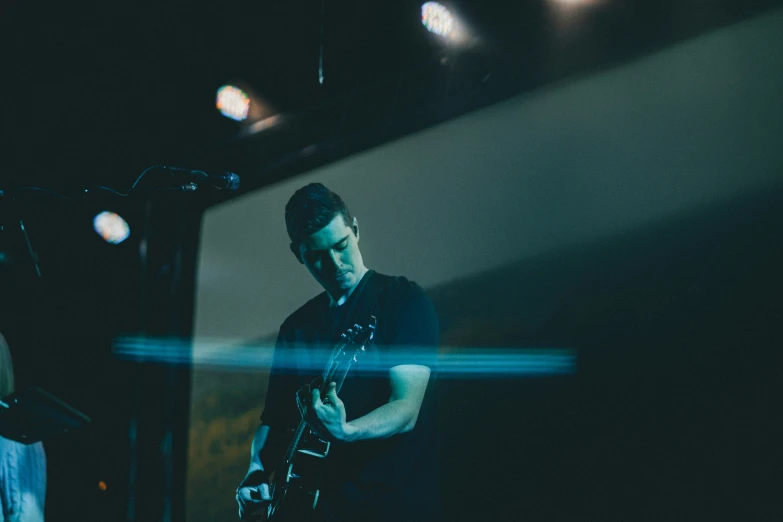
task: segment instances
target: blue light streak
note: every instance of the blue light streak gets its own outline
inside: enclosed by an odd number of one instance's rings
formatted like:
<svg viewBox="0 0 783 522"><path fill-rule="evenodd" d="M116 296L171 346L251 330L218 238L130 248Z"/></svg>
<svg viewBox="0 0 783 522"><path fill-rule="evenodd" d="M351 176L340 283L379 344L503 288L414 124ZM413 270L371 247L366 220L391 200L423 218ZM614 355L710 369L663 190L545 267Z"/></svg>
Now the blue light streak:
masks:
<svg viewBox="0 0 783 522"><path fill-rule="evenodd" d="M168 364L181 364L199 367L211 367L227 371L267 370L272 366L274 345L269 343L237 345L228 341L201 341L197 342L146 338L122 338L115 341L114 354L120 359ZM571 374L576 372L576 353L574 349L552 348L518 348L508 349L486 348L461 348L441 347L436 363L438 375L449 377L502 377ZM422 364L432 367L432 361L419 350L406 345L393 350L399 364ZM332 351L330 347L311 359L324 361ZM294 367L296 362L292 359L289 366ZM283 366L287 366L286 361L278 361ZM396 362L387 360L392 366Z"/></svg>

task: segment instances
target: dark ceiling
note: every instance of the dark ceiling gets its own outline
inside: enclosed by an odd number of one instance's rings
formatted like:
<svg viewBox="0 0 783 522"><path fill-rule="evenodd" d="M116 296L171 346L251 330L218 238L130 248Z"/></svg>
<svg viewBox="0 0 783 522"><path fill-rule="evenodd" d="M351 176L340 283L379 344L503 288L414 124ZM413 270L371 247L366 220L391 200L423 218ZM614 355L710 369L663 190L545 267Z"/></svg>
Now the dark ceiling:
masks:
<svg viewBox="0 0 783 522"><path fill-rule="evenodd" d="M779 5L780 1L639 0L631 3L614 0L586 0L576 7L566 0L486 1L457 2L454 6L476 39L472 48L448 48L420 25L420 2L333 2L318 0L193 2L166 0L151 2L4 2L0 12L0 41L3 47L3 161L0 190L30 184L67 192L99 184L126 189L145 166L161 163L241 171L245 190L314 164L330 160L525 91L622 62ZM286 126L237 140L238 125L220 116L213 105L216 88L229 81L242 81L288 118ZM325 82L318 83L319 56L322 41ZM301 150L309 151L310 163L302 160Z"/></svg>

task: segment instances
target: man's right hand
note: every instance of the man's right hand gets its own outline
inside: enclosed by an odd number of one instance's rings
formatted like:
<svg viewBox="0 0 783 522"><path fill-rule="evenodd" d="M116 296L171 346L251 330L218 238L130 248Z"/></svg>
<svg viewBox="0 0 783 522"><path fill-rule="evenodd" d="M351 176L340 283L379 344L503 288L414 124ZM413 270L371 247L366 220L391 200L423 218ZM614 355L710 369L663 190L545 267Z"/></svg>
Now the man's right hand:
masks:
<svg viewBox="0 0 783 522"><path fill-rule="evenodd" d="M236 495L239 511L239 519L246 520L261 521L266 520L266 516L268 504L272 499L269 486L266 482L257 486L245 486L238 489Z"/></svg>

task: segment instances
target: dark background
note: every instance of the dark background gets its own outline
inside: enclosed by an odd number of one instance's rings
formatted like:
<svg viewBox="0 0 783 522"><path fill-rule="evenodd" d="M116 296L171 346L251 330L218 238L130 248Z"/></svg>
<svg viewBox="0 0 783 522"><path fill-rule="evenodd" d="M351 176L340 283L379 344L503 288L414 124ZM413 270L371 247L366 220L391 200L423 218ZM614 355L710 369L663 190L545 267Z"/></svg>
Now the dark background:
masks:
<svg viewBox="0 0 783 522"><path fill-rule="evenodd" d="M738 200L733 203L602 241L535 258L430 292L442 319L443 344L469 347L574 346L579 356L575 375L517 379L441 379L443 423L449 433L442 437L443 486L448 501L448 519L553 520L777 520L783 513L780 497L783 423L776 413L781 395L780 305L783 220L780 216L783 191Z"/></svg>
<svg viewBox="0 0 783 522"><path fill-rule="evenodd" d="M13 348L19 387L36 383L88 414L94 422L84 431L49 442L48 520L184 520L184 469L189 393L187 367L116 360L111 341L122 334L187 338L191 332L195 262L201 211L234 195L215 192L121 196L83 189L100 185L126 190L145 167L160 163L241 172L244 192L520 93L607 68L780 6L774 1L598 2L565 16L548 2L463 2L457 6L482 41L470 50L445 47L420 27L417 2L324 4L302 0L282 3L234 2L213 3L5 2L0 10L3 167L0 171L0 247L1 329ZM781 192L772 192L582 251L559 253L431 292L441 316L461 324L457 334L445 320L444 339L457 346L551 343L580 345L578 373L573 376L528 380L444 381L444 424L453 428L443 447L444 491L451 519L612 520L777 520L781 515L780 342ZM239 138L239 127L214 111L215 89L234 78L246 82L287 118L283 124L262 135ZM481 297L485 285L533 284L537 302L559 296L549 313L487 343L480 343L495 320ZM120 212L131 223L132 238L118 246L105 245L90 229L93 215L104 208ZM318 84L319 33L323 24L325 83ZM152 172L143 187L180 183ZM14 189L27 186L46 188L76 199ZM514 316L525 303L511 301L501 308ZM23 220L35 254L29 253L18 222Z"/></svg>

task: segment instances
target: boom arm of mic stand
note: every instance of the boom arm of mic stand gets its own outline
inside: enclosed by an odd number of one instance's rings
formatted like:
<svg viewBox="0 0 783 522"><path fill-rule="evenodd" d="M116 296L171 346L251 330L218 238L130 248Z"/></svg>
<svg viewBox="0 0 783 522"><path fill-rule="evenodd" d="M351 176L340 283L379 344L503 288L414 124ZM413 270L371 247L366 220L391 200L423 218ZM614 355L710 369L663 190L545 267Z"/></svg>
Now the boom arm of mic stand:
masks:
<svg viewBox="0 0 783 522"><path fill-rule="evenodd" d="M127 197L133 195L146 195L155 193L176 192L194 192L198 189L198 185L196 183L190 182L177 187L170 187L146 189L132 189L122 192L103 186L95 187L92 189L85 189L81 195L86 199L91 194L98 190L122 197Z"/></svg>

